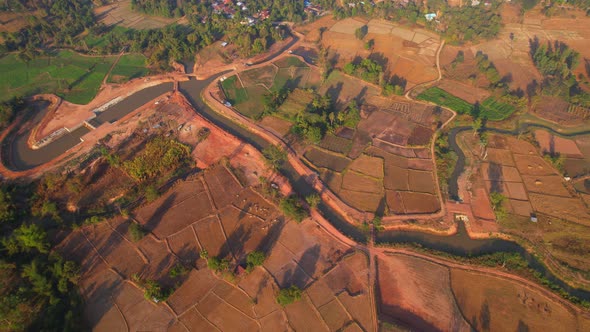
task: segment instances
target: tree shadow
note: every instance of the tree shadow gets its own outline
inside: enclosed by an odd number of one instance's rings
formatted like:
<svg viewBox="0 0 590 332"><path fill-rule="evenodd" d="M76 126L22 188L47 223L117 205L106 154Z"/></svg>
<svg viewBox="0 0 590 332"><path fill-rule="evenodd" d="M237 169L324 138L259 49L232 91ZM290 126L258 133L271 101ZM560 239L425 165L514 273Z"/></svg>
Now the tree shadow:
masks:
<svg viewBox="0 0 590 332"><path fill-rule="evenodd" d="M502 193L503 192L502 181L502 166L499 164L494 162L490 162L489 164L488 173L488 177L490 181L490 192Z"/></svg>
<svg viewBox="0 0 590 332"><path fill-rule="evenodd" d="M527 324L525 323L521 320L519 320L516 332L529 332L530 330Z"/></svg>
<svg viewBox="0 0 590 332"><path fill-rule="evenodd" d="M302 255L298 261L298 265L287 271L284 275L281 283L281 287L289 287L294 285L301 289L304 289L312 279L312 277L316 270L320 254L320 250L321 246L318 244L317 244L307 249Z"/></svg>
<svg viewBox="0 0 590 332"><path fill-rule="evenodd" d="M173 193L166 197L165 199L159 207L155 211L152 216L148 219L146 223L143 225L146 231L152 232L159 224L162 220L163 215L172 207L174 201L177 194Z"/></svg>
<svg viewBox="0 0 590 332"><path fill-rule="evenodd" d="M343 82L339 82L335 85L332 85L327 89L326 94L327 95L331 98L332 102L336 104L338 103L338 100L343 88Z"/></svg>
<svg viewBox="0 0 590 332"><path fill-rule="evenodd" d="M486 330L486 331L490 329L491 315L489 307L487 300L485 300L481 307L479 321L480 319L481 328L482 330Z"/></svg>
<svg viewBox="0 0 590 332"><path fill-rule="evenodd" d="M354 99L355 99L358 105L360 105L364 104L366 95L368 90L368 87L366 86L364 86L359 93Z"/></svg>
<svg viewBox="0 0 590 332"><path fill-rule="evenodd" d="M385 68L387 65L389 60L384 54L379 52L380 53L373 53L367 58L375 62L381 66L383 68Z"/></svg>
<svg viewBox="0 0 590 332"><path fill-rule="evenodd" d="M529 46L530 48L529 53L532 58L540 46L540 42L539 38L535 35L533 39L530 39L529 37Z"/></svg>
<svg viewBox="0 0 590 332"><path fill-rule="evenodd" d="M538 87L539 89L539 82L535 79L534 79L528 84L527 85L526 90L526 94L529 100L530 101L537 93Z"/></svg>

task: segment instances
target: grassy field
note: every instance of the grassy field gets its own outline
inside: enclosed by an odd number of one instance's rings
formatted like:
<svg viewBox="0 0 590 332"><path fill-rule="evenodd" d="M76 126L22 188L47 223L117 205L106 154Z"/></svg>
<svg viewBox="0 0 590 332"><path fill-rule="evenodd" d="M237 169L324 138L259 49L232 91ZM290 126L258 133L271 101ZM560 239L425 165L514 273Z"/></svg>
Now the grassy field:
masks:
<svg viewBox="0 0 590 332"><path fill-rule="evenodd" d="M224 80L221 84L225 94L229 102L233 104L238 104L243 102L248 99L248 95L246 91L238 80L237 76L234 75Z"/></svg>
<svg viewBox="0 0 590 332"><path fill-rule="evenodd" d="M509 104L504 103L500 101L493 97L491 97L484 100L481 104L481 116L485 117L489 120L495 121L499 121L503 120L507 118L515 111L515 107Z"/></svg>
<svg viewBox="0 0 590 332"><path fill-rule="evenodd" d="M110 74L108 81L110 83L123 83L129 80L147 75L149 71L145 66L146 57L141 54L129 54L121 57L121 58L117 63Z"/></svg>
<svg viewBox="0 0 590 332"><path fill-rule="evenodd" d="M117 56L99 57L85 57L70 51L61 51L50 57L42 57L34 59L28 63L21 61L13 53L0 59L0 69L4 78L0 84L1 95L0 100L6 100L17 95L25 96L40 93L54 93L73 103L85 104L91 101L96 94L102 81L115 60Z"/></svg>
<svg viewBox="0 0 590 332"><path fill-rule="evenodd" d="M429 101L441 106L447 107L461 114L469 113L474 106L464 100L452 95L445 91L437 87L432 87L419 94L417 98L421 100Z"/></svg>
<svg viewBox="0 0 590 332"><path fill-rule="evenodd" d="M279 107L277 115L279 117L289 121L294 121L297 114L305 110L312 101L313 99L313 93L300 89L296 89L291 92L288 97L283 104Z"/></svg>
<svg viewBox="0 0 590 332"><path fill-rule="evenodd" d="M290 56L289 57L285 57L275 62L275 65L280 68L299 67L308 67L305 63L300 60L296 57Z"/></svg>

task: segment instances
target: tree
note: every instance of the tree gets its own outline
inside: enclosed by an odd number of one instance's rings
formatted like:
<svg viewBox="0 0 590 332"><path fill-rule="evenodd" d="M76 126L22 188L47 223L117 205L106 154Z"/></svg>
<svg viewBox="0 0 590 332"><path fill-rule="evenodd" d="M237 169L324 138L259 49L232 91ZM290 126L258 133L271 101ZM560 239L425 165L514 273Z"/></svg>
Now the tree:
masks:
<svg viewBox="0 0 590 332"><path fill-rule="evenodd" d="M140 241L146 234L146 231L138 223L132 222L131 223L128 230L131 238L134 242Z"/></svg>
<svg viewBox="0 0 590 332"><path fill-rule="evenodd" d="M47 235L45 231L35 224L25 225L27 224L22 224L19 228L14 231L13 235L20 247L24 252L30 252L32 248L37 250L41 253L47 253L49 249L49 243L47 239Z"/></svg>
<svg viewBox="0 0 590 332"><path fill-rule="evenodd" d="M316 192L305 197L306 202L308 203L311 208L316 208L319 204L321 202L321 198L320 197Z"/></svg>
<svg viewBox="0 0 590 332"><path fill-rule="evenodd" d="M11 195L7 192L5 188L0 188L0 223L3 223L13 221L15 216L15 207L12 201Z"/></svg>
<svg viewBox="0 0 590 332"><path fill-rule="evenodd" d="M355 30L355 37L360 40L361 40L367 35L368 31L368 27L367 25L363 25Z"/></svg>
<svg viewBox="0 0 590 332"><path fill-rule="evenodd" d="M302 292L297 286L293 285L290 287L285 289L281 289L276 299L278 304L282 305L280 306L285 306L289 304L293 303L301 299L302 293Z"/></svg>
<svg viewBox="0 0 590 332"><path fill-rule="evenodd" d="M265 254L263 252L259 251L253 251L248 254L246 259L247 263L247 270L249 271L253 270L255 266L261 266L264 262L266 258Z"/></svg>
<svg viewBox="0 0 590 332"><path fill-rule="evenodd" d="M476 118L478 119L475 119L472 125L473 130L473 134L474 136L481 130L482 126L482 120L480 118Z"/></svg>
<svg viewBox="0 0 590 332"><path fill-rule="evenodd" d="M287 159L287 152L279 145L269 145L268 147L264 148L262 152L265 159L265 164L270 168L274 170L278 170Z"/></svg>
<svg viewBox="0 0 590 332"><path fill-rule="evenodd" d="M292 196L286 197L282 199L279 204L279 207L284 214L288 217L292 218L298 223L302 221L308 216L307 212L301 205L298 198L294 195Z"/></svg>

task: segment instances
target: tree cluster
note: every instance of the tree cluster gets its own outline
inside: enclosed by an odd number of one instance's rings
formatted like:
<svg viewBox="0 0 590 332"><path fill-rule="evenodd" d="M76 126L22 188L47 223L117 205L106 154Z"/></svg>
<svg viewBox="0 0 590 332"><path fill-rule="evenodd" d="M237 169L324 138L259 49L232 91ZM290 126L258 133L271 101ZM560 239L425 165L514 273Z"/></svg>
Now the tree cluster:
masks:
<svg viewBox="0 0 590 332"><path fill-rule="evenodd" d="M153 178L163 173L177 170L189 164L190 158L190 148L183 144L174 140L161 137L157 137L147 143L145 149L134 158L126 161L122 164L122 168L132 177L138 181L142 181Z"/></svg>
<svg viewBox="0 0 590 332"><path fill-rule="evenodd" d="M32 215L31 206L21 197L29 195L28 188L20 187L4 188L0 189L0 221L2 225L0 237L0 318L2 322L2 329L13 331L78 331L83 328L81 320L82 301L76 289L79 278L79 268L74 262L65 260L56 253L51 252L52 245L49 241L45 227L50 227L51 223L46 220L42 223L40 219Z"/></svg>
<svg viewBox="0 0 590 332"><path fill-rule="evenodd" d="M579 53L569 47L564 43L557 41L540 44L539 40L535 37L530 43L530 54L535 65L544 77L543 81L539 89L542 94L561 97L573 103L586 107L590 107L590 94L582 89L573 71L579 65Z"/></svg>

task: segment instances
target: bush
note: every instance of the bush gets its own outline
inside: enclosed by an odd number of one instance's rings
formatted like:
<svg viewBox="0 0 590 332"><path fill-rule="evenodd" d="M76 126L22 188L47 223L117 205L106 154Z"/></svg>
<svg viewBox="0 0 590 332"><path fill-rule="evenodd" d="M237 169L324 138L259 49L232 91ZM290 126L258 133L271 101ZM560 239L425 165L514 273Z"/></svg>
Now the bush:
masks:
<svg viewBox="0 0 590 332"><path fill-rule="evenodd" d="M253 251L248 254L246 261L247 261L247 270L250 271L255 267L257 266L261 266L266 258L266 257L264 253L260 251Z"/></svg>
<svg viewBox="0 0 590 332"><path fill-rule="evenodd" d="M169 276L173 278L177 278L175 277L186 275L189 271L190 270L183 265L179 263L178 263L172 267L169 272Z"/></svg>
<svg viewBox="0 0 590 332"><path fill-rule="evenodd" d="M164 291L160 285L154 280L148 280L143 283L144 291L144 297L149 300L156 302L165 301L169 296L171 292Z"/></svg>
<svg viewBox="0 0 590 332"><path fill-rule="evenodd" d="M219 273L228 271L230 267L230 262L226 259L220 259L216 257L210 257L212 258L208 258L207 262L208 268L214 271Z"/></svg>
<svg viewBox="0 0 590 332"><path fill-rule="evenodd" d="M129 227L129 233L132 240L132 241L136 242L142 239L146 234L145 230L138 224L134 222L132 222Z"/></svg>
<svg viewBox="0 0 590 332"><path fill-rule="evenodd" d="M281 199L279 207L284 214L288 217L292 218L298 222L300 222L308 216L308 212L302 207L297 197L295 196L291 196Z"/></svg>
<svg viewBox="0 0 590 332"><path fill-rule="evenodd" d="M148 202L152 202L156 200L159 196L159 192L158 191L154 185L151 185L147 187L145 191L145 197Z"/></svg>
<svg viewBox="0 0 590 332"><path fill-rule="evenodd" d="M278 304L282 305L280 306L285 306L289 304L293 303L301 299L302 293L302 291L296 286L294 285L290 287L285 289L280 290L280 291L276 299Z"/></svg>
<svg viewBox="0 0 590 332"><path fill-rule="evenodd" d="M320 196L316 193L315 193L305 197L306 202L308 203L311 208L316 208L321 201L321 200Z"/></svg>
<svg viewBox="0 0 590 332"><path fill-rule="evenodd" d="M285 161L287 157L287 153L283 149L281 146L275 145L269 145L268 147L264 148L262 152L265 159L265 164L269 167L274 170L278 170Z"/></svg>

